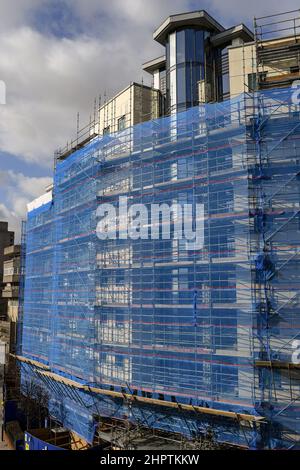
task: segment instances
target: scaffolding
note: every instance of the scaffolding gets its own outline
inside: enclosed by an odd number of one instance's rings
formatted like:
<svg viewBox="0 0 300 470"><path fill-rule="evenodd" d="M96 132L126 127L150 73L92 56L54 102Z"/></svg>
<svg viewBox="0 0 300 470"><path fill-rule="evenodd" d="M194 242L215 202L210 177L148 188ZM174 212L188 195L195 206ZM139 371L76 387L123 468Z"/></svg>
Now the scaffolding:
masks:
<svg viewBox="0 0 300 470"><path fill-rule="evenodd" d="M54 180L53 201L29 213L26 234L26 269L22 335L19 356L23 378L31 377L48 390L50 414L92 444L99 416L130 421L145 427L184 435L188 439L198 439L213 425L218 440L250 448L287 448L298 442L295 413L300 387L293 368L285 384L285 375L277 372L274 361L291 363L290 343L298 336L299 293L298 258L299 240L299 107L291 102L292 89L246 94L221 103L202 105L177 115L143 123L113 134L95 137L87 144L57 162ZM144 240L118 239L99 240L96 234L98 205L108 203L117 208L120 196L127 196L131 204L203 204L205 209L204 249L187 250L185 240L167 239Z"/></svg>
<svg viewBox="0 0 300 470"><path fill-rule="evenodd" d="M256 51L257 85L259 89L270 89L276 87L287 87L300 78L300 9L287 12L254 19L255 45Z"/></svg>
<svg viewBox="0 0 300 470"><path fill-rule="evenodd" d="M256 396L261 410L282 432L291 442L297 441L300 429L298 424L299 390L300 381L299 366L292 361L293 341L299 339L299 239L299 216L300 212L299 193L300 174L299 157L299 104L293 98L293 90L286 89L259 95L258 112L254 125L255 155L257 170L251 184L251 204L253 229L252 248L254 264L252 269L255 303L258 314L255 330L260 348L256 361L258 372L256 387L257 392Z"/></svg>
<svg viewBox="0 0 300 470"><path fill-rule="evenodd" d="M54 156L54 168L56 168L57 162L64 160L73 153L83 148L96 137L115 133L126 129L130 129L137 124L158 118L160 116L161 100L161 95L159 91L147 86L143 82L139 84L133 81L130 85L117 94L113 98L108 99L105 92L103 104L101 95L97 103L95 99L93 117L91 116L88 124L80 129L80 124L79 113L77 117L77 136L69 142L63 147L56 150Z"/></svg>

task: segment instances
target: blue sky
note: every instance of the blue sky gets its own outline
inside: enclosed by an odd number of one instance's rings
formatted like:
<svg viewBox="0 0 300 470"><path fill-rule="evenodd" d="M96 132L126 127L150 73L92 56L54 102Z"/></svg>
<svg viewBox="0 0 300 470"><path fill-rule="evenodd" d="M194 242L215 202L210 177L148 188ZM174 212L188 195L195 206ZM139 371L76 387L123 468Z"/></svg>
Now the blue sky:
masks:
<svg viewBox="0 0 300 470"><path fill-rule="evenodd" d="M1 171L6 171L10 170L20 172L26 176L31 177L29 176L36 177L51 176L52 172L51 168L46 168L46 171L44 167L38 165L34 165L22 159L22 157L11 154L4 152L0 152L1 158Z"/></svg>
<svg viewBox="0 0 300 470"><path fill-rule="evenodd" d="M275 0L260 1L256 0L206 0L202 1L184 0L105 0L0 0L0 77L7 85L7 105L0 105L0 219L8 220L11 228L19 232L20 222L26 215L26 203L40 195L51 180L54 150L75 135L77 111L80 111L81 125L86 124L93 109L94 99L100 94L109 96L128 85L129 81L151 80L142 73L141 63L161 54L162 48L152 40L152 31L170 14L200 9L205 9L226 27L245 21L251 28L253 16L276 13L280 7ZM292 10L299 6L297 0L286 0L284 10Z"/></svg>

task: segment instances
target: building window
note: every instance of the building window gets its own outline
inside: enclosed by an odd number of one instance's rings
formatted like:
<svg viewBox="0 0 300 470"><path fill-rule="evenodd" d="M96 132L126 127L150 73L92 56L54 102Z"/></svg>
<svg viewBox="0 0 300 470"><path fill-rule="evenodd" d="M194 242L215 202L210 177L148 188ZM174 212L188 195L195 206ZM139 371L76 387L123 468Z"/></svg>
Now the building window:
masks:
<svg viewBox="0 0 300 470"><path fill-rule="evenodd" d="M204 75L205 49L204 44L204 32L196 30L192 28L188 28L170 34L166 50L167 56L167 88L168 108L171 112L184 110L190 107L198 104L198 82Z"/></svg>
<svg viewBox="0 0 300 470"><path fill-rule="evenodd" d="M125 129L126 125L126 117L124 114L122 117L118 119L118 131L121 131Z"/></svg>
<svg viewBox="0 0 300 470"><path fill-rule="evenodd" d="M159 75L160 79L160 84L159 88L162 94L165 95L166 95L166 71L167 70L163 69L161 70Z"/></svg>
<svg viewBox="0 0 300 470"><path fill-rule="evenodd" d="M177 65L180 64L184 63L186 60L186 50L185 43L186 45L185 36L186 38L185 30L184 30L177 32L176 43L176 47L177 59L176 61Z"/></svg>
<svg viewBox="0 0 300 470"><path fill-rule="evenodd" d="M248 88L250 92L252 92L256 90L257 86L256 74L254 73L250 73L252 74L248 74Z"/></svg>
<svg viewBox="0 0 300 470"><path fill-rule="evenodd" d="M111 134L110 133L110 126L108 126L104 128L103 131L103 135Z"/></svg>
<svg viewBox="0 0 300 470"><path fill-rule="evenodd" d="M222 83L223 95L228 95L230 92L230 88L229 73L226 73L222 75Z"/></svg>

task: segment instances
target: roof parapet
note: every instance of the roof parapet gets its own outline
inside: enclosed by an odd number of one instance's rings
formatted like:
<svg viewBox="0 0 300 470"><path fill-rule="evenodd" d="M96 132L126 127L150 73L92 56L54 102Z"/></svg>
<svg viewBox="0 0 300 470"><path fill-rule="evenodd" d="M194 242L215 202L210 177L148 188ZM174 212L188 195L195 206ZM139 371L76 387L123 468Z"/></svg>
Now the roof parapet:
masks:
<svg viewBox="0 0 300 470"><path fill-rule="evenodd" d="M248 27L243 24L239 24L217 34L211 38L211 42L214 47L224 46L225 47L231 43L233 39L241 38L245 42L250 42L254 41L254 35L252 31Z"/></svg>
<svg viewBox="0 0 300 470"><path fill-rule="evenodd" d="M166 64L166 56L164 55L146 62L142 66L144 71L148 72L148 73L152 74L157 70L164 67Z"/></svg>
<svg viewBox="0 0 300 470"><path fill-rule="evenodd" d="M163 45L164 45L167 37L170 32L182 26L189 26L202 27L210 31L219 33L226 29L212 17L204 10L201 10L188 13L184 13L170 16L157 28L153 35L153 39Z"/></svg>

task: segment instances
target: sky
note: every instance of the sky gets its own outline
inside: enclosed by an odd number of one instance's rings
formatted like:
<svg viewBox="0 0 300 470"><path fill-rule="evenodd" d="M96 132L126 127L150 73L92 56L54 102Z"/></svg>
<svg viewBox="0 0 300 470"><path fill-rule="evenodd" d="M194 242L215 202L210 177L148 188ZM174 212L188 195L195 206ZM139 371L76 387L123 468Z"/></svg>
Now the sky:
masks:
<svg viewBox="0 0 300 470"><path fill-rule="evenodd" d="M100 95L110 97L133 81L150 83L150 77L142 72L141 64L162 54L164 49L152 39L153 32L168 15L190 11L204 9L226 27L243 22L252 27L253 17L276 13L282 10L277 0L207 0L199 1L185 0L0 0L0 80L6 83L6 105L0 104L0 220L8 220L10 229L16 230L16 240L20 238L20 221L26 218L26 204L43 193L46 186L50 183L53 169L53 156L55 149L66 144L76 133L78 111L82 127L89 121L89 117L93 112L95 98ZM299 8L298 0L284 0L284 11Z"/></svg>

